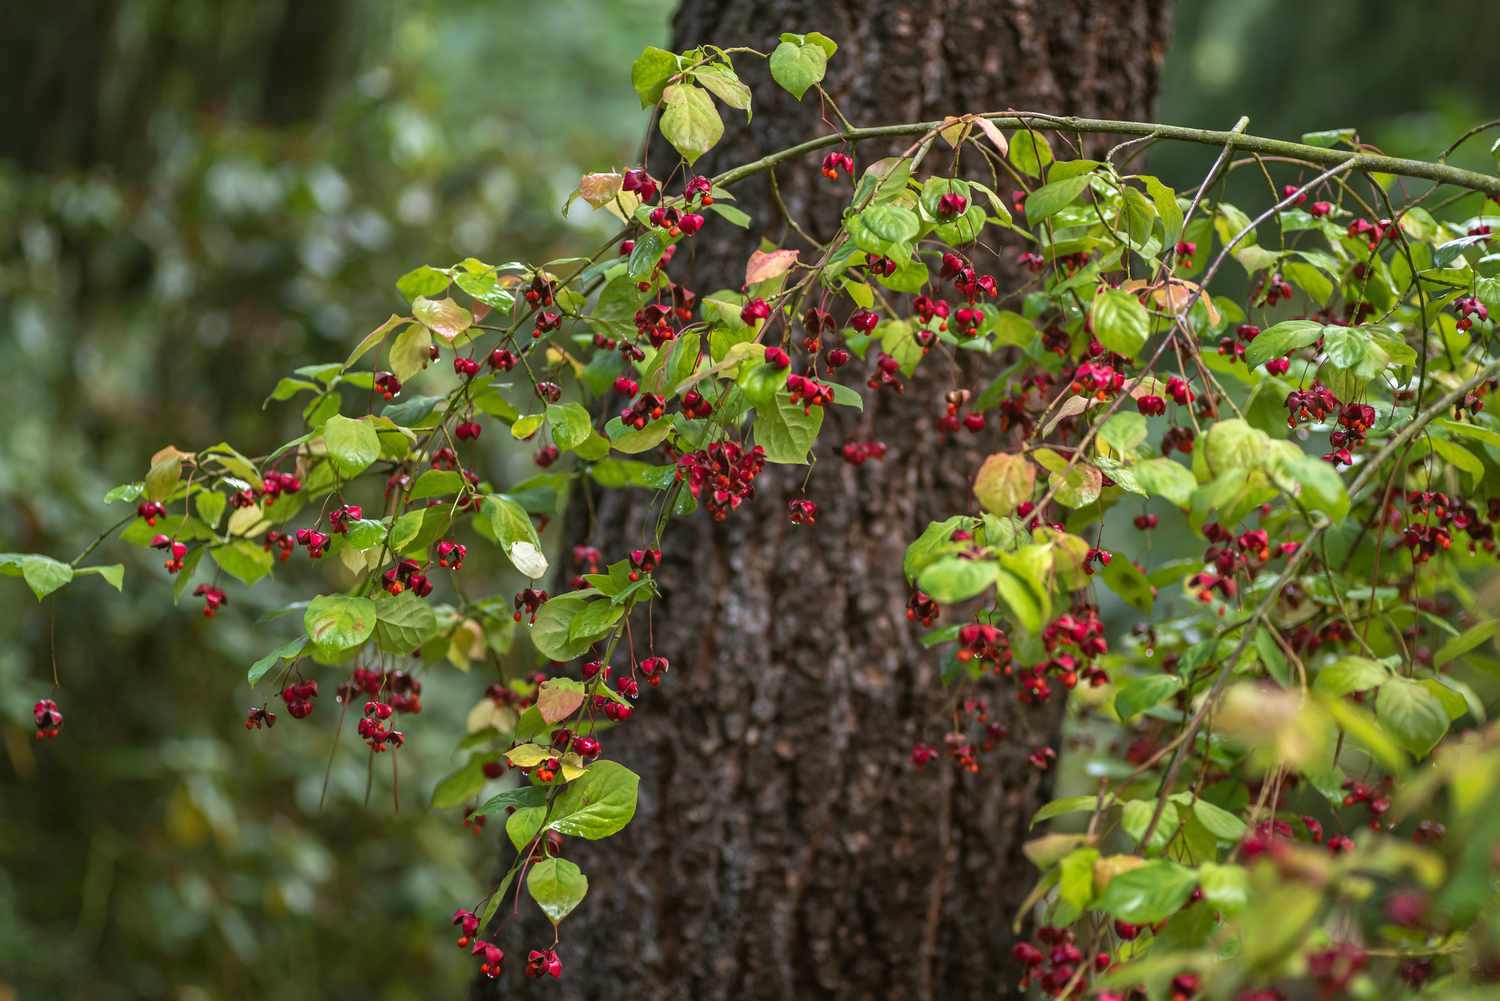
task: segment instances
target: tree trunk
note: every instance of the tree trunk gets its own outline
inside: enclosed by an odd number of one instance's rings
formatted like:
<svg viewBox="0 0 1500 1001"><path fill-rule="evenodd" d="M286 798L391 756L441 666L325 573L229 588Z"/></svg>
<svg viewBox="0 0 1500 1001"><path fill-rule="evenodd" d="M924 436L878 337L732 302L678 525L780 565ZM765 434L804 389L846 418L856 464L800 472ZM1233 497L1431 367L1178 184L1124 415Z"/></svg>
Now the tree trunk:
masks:
<svg viewBox="0 0 1500 1001"><path fill-rule="evenodd" d="M899 570L905 546L932 520L972 509L970 477L981 455L1002 445L939 446L935 426L950 373L920 374L904 397L868 398L864 415L831 407L807 490L822 512L813 528L789 525L785 502L801 492L806 467L767 466L755 500L716 525L704 513L673 523L664 541L663 596L654 613L654 649L673 663L661 689L645 689L635 718L603 736L607 754L642 774L637 819L620 835L600 844L568 843L591 882L588 899L564 924L565 978L549 994L594 1001L638 996L675 1001L785 1001L814 998L944 1001L1007 995L1018 978L1010 957L1011 923L1035 876L1019 850L1049 781L1025 760L1032 748L1056 741L1058 712L1020 712L1008 692L996 692L991 710L1011 736L972 776L942 758L915 773L907 757L918 739L941 746L955 708L905 611L908 594ZM674 51L706 42L772 49L777 31L821 31L840 42L825 85L856 125L892 123L1010 107L1118 118L1147 116L1166 42L1166 0L867 0L810 5L804 0L686 0L675 21ZM764 175L735 188L739 202L756 220L748 234L715 220L677 257L672 276L702 293L741 286L745 259L763 235L788 245ZM741 56L743 74L755 89L755 123L734 125L697 170L710 174L822 132L816 91L800 105L766 80L764 68ZM834 189L820 177L815 159L783 168L779 184L789 206L822 239L833 233L847 186ZM602 500L591 538L612 559L648 537L655 515L646 492L616 492ZM887 442L888 458L855 469L833 454L842 441L873 438ZM659 176L676 157L658 143L650 159ZM861 164L883 152L860 147Z"/></svg>

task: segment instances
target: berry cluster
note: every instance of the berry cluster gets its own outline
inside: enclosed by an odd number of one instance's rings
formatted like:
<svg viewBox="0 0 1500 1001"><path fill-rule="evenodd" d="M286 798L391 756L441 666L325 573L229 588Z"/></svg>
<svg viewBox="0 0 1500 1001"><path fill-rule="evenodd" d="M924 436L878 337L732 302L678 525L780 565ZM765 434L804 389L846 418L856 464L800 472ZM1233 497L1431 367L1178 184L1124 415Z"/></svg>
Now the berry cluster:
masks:
<svg viewBox="0 0 1500 1001"><path fill-rule="evenodd" d="M722 521L755 493L754 481L765 466L765 451L759 444L747 450L734 441L713 442L702 450L685 454L678 459L676 475L679 480L686 481L693 496L704 505L716 521Z"/></svg>
<svg viewBox="0 0 1500 1001"><path fill-rule="evenodd" d="M50 699L41 699L33 706L33 717L36 730L36 737L37 741L54 739L59 735L63 717L55 701Z"/></svg>
<svg viewBox="0 0 1500 1001"><path fill-rule="evenodd" d="M312 700L319 695L318 683L314 680L303 680L283 686L279 694L286 706L287 712L295 719L303 719L311 715L314 707ZM275 719L269 719L267 723L273 723Z"/></svg>

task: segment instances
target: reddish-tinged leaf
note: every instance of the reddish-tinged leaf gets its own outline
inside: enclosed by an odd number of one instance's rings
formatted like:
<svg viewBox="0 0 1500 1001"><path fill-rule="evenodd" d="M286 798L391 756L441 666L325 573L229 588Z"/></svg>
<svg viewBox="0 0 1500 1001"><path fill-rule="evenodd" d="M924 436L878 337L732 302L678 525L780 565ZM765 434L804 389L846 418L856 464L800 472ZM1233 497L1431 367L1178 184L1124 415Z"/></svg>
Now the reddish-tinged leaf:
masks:
<svg viewBox="0 0 1500 1001"><path fill-rule="evenodd" d="M578 190L581 197L591 206L595 208L603 207L613 201L622 189L623 175L619 173L590 173L582 176Z"/></svg>
<svg viewBox="0 0 1500 1001"><path fill-rule="evenodd" d="M571 679L555 678L542 683L538 690L537 708L544 721L550 724L557 723L571 716L583 702L584 690L580 683Z"/></svg>
<svg viewBox="0 0 1500 1001"><path fill-rule="evenodd" d="M983 117L975 119L976 123L990 141L997 149L1001 156L1007 156L1009 148L1008 142L998 126L988 119Z"/></svg>
<svg viewBox="0 0 1500 1001"><path fill-rule="evenodd" d="M747 264L745 282L749 285L775 278L789 271L798 259L799 251L792 248L767 252L757 250L752 253Z"/></svg>

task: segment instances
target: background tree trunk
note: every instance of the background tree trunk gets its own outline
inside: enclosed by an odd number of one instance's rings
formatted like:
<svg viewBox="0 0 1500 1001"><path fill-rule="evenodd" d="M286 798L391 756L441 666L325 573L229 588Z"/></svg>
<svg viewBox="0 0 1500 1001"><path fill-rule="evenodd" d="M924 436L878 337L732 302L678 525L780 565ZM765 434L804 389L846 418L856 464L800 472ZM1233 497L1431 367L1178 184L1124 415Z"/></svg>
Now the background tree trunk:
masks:
<svg viewBox="0 0 1500 1001"><path fill-rule="evenodd" d="M563 981L544 988L567 998L768 1001L819 998L943 1001L1006 995L1014 985L1009 925L1035 874L1020 852L1029 818L1046 793L1047 778L1026 764L1028 751L1056 739L1057 711L1021 715L1006 693L992 707L1012 737L971 776L941 758L917 775L906 759L917 739L940 745L954 708L937 677L938 657L922 649L904 613L907 595L899 570L905 545L933 519L971 509L969 478L987 443L939 447L934 425L950 375L933 373L897 397L869 398L864 415L831 407L807 492L823 512L812 529L789 525L785 506L808 474L804 467L768 466L757 498L719 526L700 513L668 529L654 649L672 659L671 674L628 725L605 735L606 753L642 774L639 813L624 834L600 845L568 844L592 882L589 898L565 925ZM1147 116L1166 44L1166 0L842 0L812 5L803 0L685 0L673 26L675 52L705 42L771 49L778 31L823 31L840 43L825 85L855 124L891 123L1011 107L1118 118ZM702 293L741 286L745 259L762 235L790 246L762 175L735 189L755 223L747 234L714 220L673 266L673 277ZM729 112L730 131L697 168L707 175L824 131L815 91L801 105L770 83L764 67L740 57L756 95L753 127ZM783 168L780 189L794 213L822 239L832 234L847 190L821 180L815 159ZM648 537L655 514L644 492L604 498L590 539L610 557ZM832 453L841 441L871 438L887 442L889 458L854 469ZM649 159L659 176L677 159L658 139ZM859 163L890 152L860 147Z"/></svg>

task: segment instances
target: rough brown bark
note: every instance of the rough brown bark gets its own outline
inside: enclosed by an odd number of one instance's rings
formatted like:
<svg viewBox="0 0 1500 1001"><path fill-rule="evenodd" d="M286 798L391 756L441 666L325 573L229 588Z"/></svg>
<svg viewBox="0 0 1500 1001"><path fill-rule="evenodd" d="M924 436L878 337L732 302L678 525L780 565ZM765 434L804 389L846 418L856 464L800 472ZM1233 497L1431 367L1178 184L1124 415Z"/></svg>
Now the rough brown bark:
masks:
<svg viewBox="0 0 1500 1001"><path fill-rule="evenodd" d="M635 719L605 736L606 752L642 774L639 813L623 834L598 845L569 844L592 883L587 902L565 923L565 979L546 988L567 998L766 1001L812 998L934 1000L1002 997L1012 991L1010 923L1035 874L1018 850L1047 783L1025 760L1028 750L1055 737L1056 715L1024 719L1003 695L993 707L1013 736L973 777L940 761L914 776L906 756L918 738L940 745L952 705L904 612L907 595L899 570L904 548L932 519L971 509L969 477L979 453L938 445L934 427L948 373L910 387L905 397L870 400L863 415L829 414L808 492L823 510L814 529L791 526L784 509L808 473L804 467L767 467L755 501L718 526L701 513L668 529L654 646L674 663L665 685L646 692ZM822 31L840 42L826 85L855 124L878 124L1013 107L1125 118L1148 114L1166 41L1166 0L866 0L808 5L805 0L686 0L674 23L676 51L707 41L771 49L780 30ZM755 82L755 123L734 127L697 169L710 174L822 131L815 92L802 104L761 81L764 67L744 65L744 77ZM745 259L760 235L783 237L764 177L748 181L735 192L758 224L746 235L714 221L672 273L701 292L740 285ZM648 537L654 515L647 496L618 494L604 499L590 539L611 555ZM837 224L839 205L810 162L782 170L780 187L795 212L825 238ZM843 440L877 438L889 444L889 458L855 469L831 454ZM669 151L656 147L651 162L663 174Z"/></svg>

